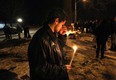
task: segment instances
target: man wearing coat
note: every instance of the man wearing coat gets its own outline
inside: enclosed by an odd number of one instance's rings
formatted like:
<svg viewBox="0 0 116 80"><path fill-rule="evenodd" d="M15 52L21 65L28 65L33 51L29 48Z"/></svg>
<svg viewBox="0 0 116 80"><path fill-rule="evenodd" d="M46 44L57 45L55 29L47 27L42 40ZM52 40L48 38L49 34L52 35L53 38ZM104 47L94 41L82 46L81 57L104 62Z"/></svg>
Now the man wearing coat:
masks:
<svg viewBox="0 0 116 80"><path fill-rule="evenodd" d="M46 23L43 26L43 27L36 32L31 41L28 48L28 57L29 61L30 75L30 80L69 80L68 73L67 75L67 70L70 70L71 68L71 66L70 65L66 65L64 64L63 51L61 46L58 40L58 33L62 33L60 34L65 35L66 31L67 30L61 31L63 30L62 28L64 24L65 26L66 20L66 15L64 11L62 9L56 8L57 9L53 9L49 12Z"/></svg>
<svg viewBox="0 0 116 80"><path fill-rule="evenodd" d="M104 57L105 49L106 43L108 38L111 33L111 24L110 20L106 19L103 20L102 19L96 28L95 32L96 40L97 47L96 50L96 58L99 58L99 54L101 51L101 59L105 58Z"/></svg>

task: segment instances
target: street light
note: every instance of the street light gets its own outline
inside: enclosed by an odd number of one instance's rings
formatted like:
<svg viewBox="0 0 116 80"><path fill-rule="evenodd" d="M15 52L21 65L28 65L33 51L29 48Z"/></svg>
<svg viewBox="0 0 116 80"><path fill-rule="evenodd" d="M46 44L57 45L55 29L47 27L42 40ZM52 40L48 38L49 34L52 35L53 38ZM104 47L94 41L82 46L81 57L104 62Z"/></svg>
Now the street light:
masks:
<svg viewBox="0 0 116 80"><path fill-rule="evenodd" d="M17 21L21 23L23 21L22 18L18 18Z"/></svg>
<svg viewBox="0 0 116 80"><path fill-rule="evenodd" d="M88 0L77 0L79 1L76 0L75 1L75 16L74 21L76 24L77 20L77 3L81 2L80 1L85 2Z"/></svg>

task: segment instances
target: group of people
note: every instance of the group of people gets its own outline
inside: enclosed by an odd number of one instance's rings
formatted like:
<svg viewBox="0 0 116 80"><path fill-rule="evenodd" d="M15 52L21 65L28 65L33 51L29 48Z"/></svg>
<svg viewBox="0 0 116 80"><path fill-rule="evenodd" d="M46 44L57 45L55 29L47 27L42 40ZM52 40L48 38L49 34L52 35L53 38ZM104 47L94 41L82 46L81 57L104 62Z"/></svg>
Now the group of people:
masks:
<svg viewBox="0 0 116 80"><path fill-rule="evenodd" d="M31 36L29 32L29 26L25 25L27 26L21 26L18 22L15 27L17 28L12 27L12 25L8 24L5 23L5 25L3 29L3 30L5 34L6 39L11 39L12 38L12 34L18 34L18 38L20 39L21 38L21 34L24 29L24 38L31 38Z"/></svg>
<svg viewBox="0 0 116 80"><path fill-rule="evenodd" d="M108 38L111 33L111 24L109 20L100 20L96 27L95 31L96 41L96 58L100 57L99 56L100 51L101 53L101 59L105 58L104 57L104 53L106 45L106 42Z"/></svg>
<svg viewBox="0 0 116 80"><path fill-rule="evenodd" d="M111 42L111 46L110 50L116 50L116 17L114 17L114 18L110 20L111 19L108 19L100 20L96 26L94 34L95 34L96 40L96 58L98 58L101 52L101 59L105 58L104 57L104 55L107 45L106 47L106 43L109 37L110 37Z"/></svg>
<svg viewBox="0 0 116 80"><path fill-rule="evenodd" d="M63 48L64 46L64 42L62 37L66 34L67 29L65 25L67 19L66 18L66 14L62 9L56 8L55 9L51 9L51 10L48 15L46 20L42 27L35 33L29 45L28 50L29 70L30 68L30 80L69 80L68 74L67 72L72 69L70 64L65 63L64 56ZM101 59L105 58L104 57L104 53L107 39L111 34L116 35L115 30L113 34L112 31L113 30L111 26L114 26L115 23L112 24L110 21L111 20L102 20L97 24L94 34L95 32L97 48L96 49L96 58L100 58L99 57L101 51ZM114 38L113 36L110 37ZM112 44L114 45L113 41Z"/></svg>
<svg viewBox="0 0 116 80"><path fill-rule="evenodd" d="M70 71L72 69L71 65L65 62L63 48L65 43L64 39L66 34L67 29L65 25L66 24L67 16L63 9L58 8L54 8L49 11L49 12L45 22L41 28L34 34L29 44L28 49L28 55L30 76L30 80L69 80L68 71ZM111 49L116 49L116 43L115 45L116 37L116 18L112 19L114 20L113 22L109 20L100 20L95 29L95 33L97 46L96 51L96 58L100 58L99 57L101 51L101 59L105 58L104 57L104 53L107 39L108 39L109 35L111 35L112 42L111 43ZM29 33L29 27L27 26L26 26L22 28L24 28L24 36L25 38L29 38L31 37ZM17 29L19 30L19 25L17 25Z"/></svg>
<svg viewBox="0 0 116 80"><path fill-rule="evenodd" d="M62 9L58 8L53 8L55 9L51 9L44 24L43 23L43 27L38 30L34 35L29 45L28 50L29 70L30 68L30 80L69 80L68 74L67 71L71 69L71 65L65 64L64 56L63 51L63 41L60 40L63 40L58 37L66 34L67 28L66 29L65 25L67 19L66 18L66 14Z"/></svg>
<svg viewBox="0 0 116 80"><path fill-rule="evenodd" d="M11 26L7 24L5 24L5 27L4 25L3 29L6 39L11 39L10 30Z"/></svg>

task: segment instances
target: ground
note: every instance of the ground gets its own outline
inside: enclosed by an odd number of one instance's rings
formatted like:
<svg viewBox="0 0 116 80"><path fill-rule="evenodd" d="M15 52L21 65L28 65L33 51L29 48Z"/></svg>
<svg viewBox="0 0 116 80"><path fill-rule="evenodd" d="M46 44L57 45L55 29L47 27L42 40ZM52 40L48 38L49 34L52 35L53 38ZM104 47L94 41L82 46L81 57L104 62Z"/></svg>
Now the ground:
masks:
<svg viewBox="0 0 116 80"><path fill-rule="evenodd" d="M73 53L72 45L76 45L78 48L75 54L74 59L72 63L72 70L68 71L69 76L70 80L116 80L116 51L112 51L108 50L110 45L110 38L107 42L107 50L105 52L105 58L103 59L96 59L95 56L95 42L93 40L94 36L91 34L83 33L81 36L81 38L77 38L78 36L75 38L77 39L71 39L67 38L67 42L65 47L64 48L65 55L65 59L68 65L70 61ZM11 40L5 40L0 42L0 70L5 70L9 71L13 73L17 76L18 80L29 80L29 68L28 64L27 53L28 45L31 39L13 39ZM0 74L1 76L1 72Z"/></svg>

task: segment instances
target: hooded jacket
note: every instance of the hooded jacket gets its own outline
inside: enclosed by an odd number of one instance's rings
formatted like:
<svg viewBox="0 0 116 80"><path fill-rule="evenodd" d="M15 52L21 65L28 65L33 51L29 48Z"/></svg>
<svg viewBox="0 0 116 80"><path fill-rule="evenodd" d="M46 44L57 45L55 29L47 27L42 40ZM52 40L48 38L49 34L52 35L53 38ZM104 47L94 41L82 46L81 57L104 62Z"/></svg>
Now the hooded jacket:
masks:
<svg viewBox="0 0 116 80"><path fill-rule="evenodd" d="M48 25L44 25L43 27L36 32L31 41L28 48L28 58L29 62L30 74L30 80L69 80L69 79L66 68L64 65L63 52L62 48L61 48L59 43L58 40L57 36L54 34Z"/></svg>

